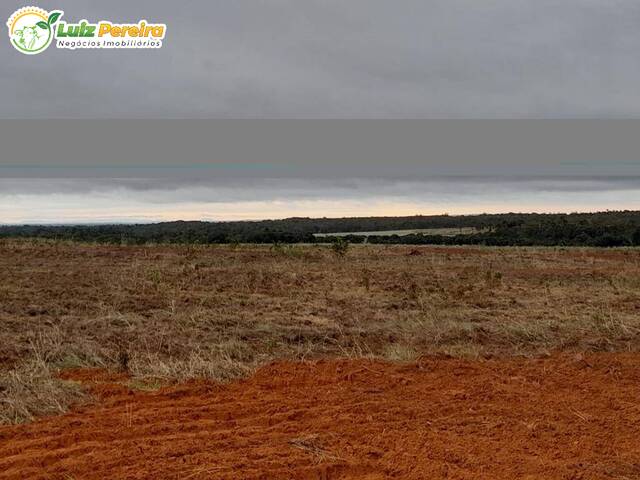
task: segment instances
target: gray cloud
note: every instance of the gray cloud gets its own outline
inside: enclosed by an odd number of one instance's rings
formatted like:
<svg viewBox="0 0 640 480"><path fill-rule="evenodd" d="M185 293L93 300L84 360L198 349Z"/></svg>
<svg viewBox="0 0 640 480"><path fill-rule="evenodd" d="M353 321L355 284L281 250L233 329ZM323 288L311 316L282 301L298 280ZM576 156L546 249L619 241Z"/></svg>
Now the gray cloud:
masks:
<svg viewBox="0 0 640 480"><path fill-rule="evenodd" d="M140 178L189 176L193 178L243 177L248 178L286 177L311 178L426 178L449 175L502 176L610 176L633 177L640 175L638 120L269 120L90 120L6 120L0 120L0 177L67 177Z"/></svg>
<svg viewBox="0 0 640 480"><path fill-rule="evenodd" d="M4 118L165 118L382 117L386 118L441 117L640 117L638 46L640 42L640 5L632 0L486 0L404 0L398 3L386 0L231 0L175 2L155 0L88 2L81 0L41 0L38 6L63 9L67 19L133 21L144 18L169 24L165 46L159 51L58 51L54 48L33 58L15 53L7 41L0 42L0 116ZM3 3L7 17L24 3L12 0Z"/></svg>
<svg viewBox="0 0 640 480"><path fill-rule="evenodd" d="M481 195L489 196L493 193L504 192L540 193L547 192L587 193L640 190L640 177L516 177L435 176L430 178L405 179L387 178L354 178L332 179L310 178L237 178L230 177L206 178L177 177L171 178L81 178L71 179L49 178L0 178L0 196L23 195L46 196L58 194L101 195L116 191L133 193L142 197L161 198L171 202L182 201L245 201L293 198L352 198L384 196L415 198L424 195Z"/></svg>

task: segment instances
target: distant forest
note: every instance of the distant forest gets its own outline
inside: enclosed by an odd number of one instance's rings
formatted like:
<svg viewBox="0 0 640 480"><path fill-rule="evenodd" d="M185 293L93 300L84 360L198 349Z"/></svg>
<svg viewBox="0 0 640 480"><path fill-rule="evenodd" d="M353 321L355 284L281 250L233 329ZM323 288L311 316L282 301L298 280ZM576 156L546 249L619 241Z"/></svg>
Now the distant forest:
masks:
<svg viewBox="0 0 640 480"><path fill-rule="evenodd" d="M595 213L551 214L490 214L455 216L444 215L432 216L342 218L293 218L278 220L221 222L178 221L153 224L49 226L26 225L0 227L0 238L38 238L72 240L86 242L135 244L162 243L323 243L335 241L335 237L315 238L314 233L361 232L442 228L477 228L479 232L447 236L442 235L420 234L381 236L367 236L366 242L380 244L428 244L467 245L592 246L606 247L640 245L640 211L608 211ZM363 243L366 237L355 234L344 238L353 243Z"/></svg>

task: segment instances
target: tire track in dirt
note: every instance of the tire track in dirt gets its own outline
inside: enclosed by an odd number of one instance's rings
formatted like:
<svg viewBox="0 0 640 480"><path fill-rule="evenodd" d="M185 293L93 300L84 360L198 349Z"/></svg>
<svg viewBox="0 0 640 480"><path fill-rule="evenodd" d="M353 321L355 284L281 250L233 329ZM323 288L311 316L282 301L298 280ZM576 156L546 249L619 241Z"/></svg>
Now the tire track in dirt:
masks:
<svg viewBox="0 0 640 480"><path fill-rule="evenodd" d="M32 424L0 428L0 479L305 479L420 479L429 478L478 479L607 479L640 478L640 354L602 354L577 357L562 355L544 359L519 359L474 361L429 358L412 365L396 365L365 360L341 360L304 363L282 362L266 366L246 380L224 385L205 382L190 382L154 392L132 392L109 376L91 387L100 398L96 403L62 416L43 419ZM85 372L75 376L83 381L92 380Z"/></svg>

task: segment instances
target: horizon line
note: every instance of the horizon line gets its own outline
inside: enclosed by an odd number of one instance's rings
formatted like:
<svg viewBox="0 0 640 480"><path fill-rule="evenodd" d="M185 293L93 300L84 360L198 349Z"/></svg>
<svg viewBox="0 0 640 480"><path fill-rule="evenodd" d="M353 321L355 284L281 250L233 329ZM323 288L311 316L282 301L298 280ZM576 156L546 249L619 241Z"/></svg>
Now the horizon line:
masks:
<svg viewBox="0 0 640 480"><path fill-rule="evenodd" d="M626 212L631 213L640 211L635 209L608 209L604 210L582 211L516 211L493 213L486 212L476 213L450 214L445 212L440 214L422 214L418 213L411 215L380 215L358 216L326 217L297 216L273 218L230 220L192 219L148 220L135 219L129 222L123 221L50 222L5 223L0 221L0 227L50 227L91 226L120 226L153 225L169 223L253 223L263 222L291 220L297 219L320 220L357 219L378 218L402 218L425 217L461 217L515 215L589 215Z"/></svg>

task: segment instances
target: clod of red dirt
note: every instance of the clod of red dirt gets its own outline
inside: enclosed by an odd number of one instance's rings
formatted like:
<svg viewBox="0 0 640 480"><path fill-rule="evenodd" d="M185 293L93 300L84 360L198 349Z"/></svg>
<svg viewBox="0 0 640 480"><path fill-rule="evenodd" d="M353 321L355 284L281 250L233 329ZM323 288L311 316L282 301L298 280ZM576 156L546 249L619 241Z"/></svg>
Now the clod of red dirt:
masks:
<svg viewBox="0 0 640 480"><path fill-rule="evenodd" d="M93 368L76 368L64 370L59 374L60 379L79 382L87 384L90 383L100 383L125 381L129 379L129 375L122 372L112 372L105 369Z"/></svg>
<svg viewBox="0 0 640 480"><path fill-rule="evenodd" d="M418 364L402 366L370 361L323 361L315 363L278 363L266 366L249 379L225 385L203 382L190 382L151 393L129 391L104 397L96 404L62 416L43 419L32 424L0 428L0 479L346 479L589 479L640 478L640 374L638 354L595 354L580 356L565 355L533 360L521 359L473 361L438 358L422 359Z"/></svg>

